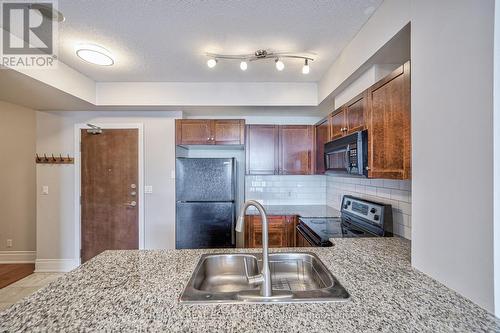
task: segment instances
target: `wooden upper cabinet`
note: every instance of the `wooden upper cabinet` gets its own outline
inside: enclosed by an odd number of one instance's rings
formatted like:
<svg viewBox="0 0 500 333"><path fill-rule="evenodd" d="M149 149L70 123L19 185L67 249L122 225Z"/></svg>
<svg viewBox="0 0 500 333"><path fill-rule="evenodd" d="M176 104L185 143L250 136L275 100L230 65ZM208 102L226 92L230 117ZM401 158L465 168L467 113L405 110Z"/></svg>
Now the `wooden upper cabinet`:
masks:
<svg viewBox="0 0 500 333"><path fill-rule="evenodd" d="M284 126L270 125L248 125L246 131L247 135L246 142L246 174L252 175L270 175L277 174L292 175L311 174L313 163L312 159L313 143L313 126L307 125L288 125Z"/></svg>
<svg viewBox="0 0 500 333"><path fill-rule="evenodd" d="M364 92L354 98L345 105L345 121L344 134L350 134L354 132L364 130L366 127L366 93Z"/></svg>
<svg viewBox="0 0 500 333"><path fill-rule="evenodd" d="M368 143L369 157L368 166L369 170L368 174L369 178L409 179L411 175L411 145L410 122L411 118L410 107L410 63L408 62L368 89Z"/></svg>
<svg viewBox="0 0 500 333"><path fill-rule="evenodd" d="M345 121L345 109L346 108L342 107L336 111L335 110L330 119L330 135L332 140L338 138L342 137L344 135Z"/></svg>
<svg viewBox="0 0 500 333"><path fill-rule="evenodd" d="M244 145L244 136L245 124L244 120L221 120L187 119L176 119L176 145Z"/></svg>
<svg viewBox="0 0 500 333"><path fill-rule="evenodd" d="M211 121L207 120L192 120L176 119L176 144L193 145L199 145L212 144L211 139Z"/></svg>
<svg viewBox="0 0 500 333"><path fill-rule="evenodd" d="M332 113L330 125L330 135L332 140L352 133L366 129L366 92L364 92L355 97Z"/></svg>
<svg viewBox="0 0 500 333"><path fill-rule="evenodd" d="M279 127L280 137L280 146L279 173L285 175L298 175L311 174L312 170L312 149L313 142L312 138L313 134L313 127L308 125L287 125Z"/></svg>
<svg viewBox="0 0 500 333"><path fill-rule="evenodd" d="M278 174L278 154L279 132L279 127L275 125L248 125L246 131L246 174L260 175L273 174Z"/></svg>
<svg viewBox="0 0 500 333"><path fill-rule="evenodd" d="M324 144L330 141L330 124L329 126L330 117L327 117L315 125L314 132L315 141L314 139L315 149L314 148L315 162L315 166L314 171L315 169L315 174L325 174L324 153Z"/></svg>
<svg viewBox="0 0 500 333"><path fill-rule="evenodd" d="M213 137L216 144L222 144L239 145L244 143L245 120L213 120Z"/></svg>

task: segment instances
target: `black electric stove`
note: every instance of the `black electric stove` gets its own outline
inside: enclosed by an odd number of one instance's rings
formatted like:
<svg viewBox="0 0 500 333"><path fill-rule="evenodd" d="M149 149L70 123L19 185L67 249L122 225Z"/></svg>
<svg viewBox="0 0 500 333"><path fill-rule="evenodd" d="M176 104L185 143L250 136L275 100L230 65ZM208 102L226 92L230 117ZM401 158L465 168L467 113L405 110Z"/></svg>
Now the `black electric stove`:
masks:
<svg viewBox="0 0 500 333"><path fill-rule="evenodd" d="M341 216L330 218L300 218L300 222L296 229L300 237L304 238L310 246L322 247L331 246L330 238L351 238L392 236L392 209L390 205L382 204L357 198L350 196L344 196L342 204Z"/></svg>

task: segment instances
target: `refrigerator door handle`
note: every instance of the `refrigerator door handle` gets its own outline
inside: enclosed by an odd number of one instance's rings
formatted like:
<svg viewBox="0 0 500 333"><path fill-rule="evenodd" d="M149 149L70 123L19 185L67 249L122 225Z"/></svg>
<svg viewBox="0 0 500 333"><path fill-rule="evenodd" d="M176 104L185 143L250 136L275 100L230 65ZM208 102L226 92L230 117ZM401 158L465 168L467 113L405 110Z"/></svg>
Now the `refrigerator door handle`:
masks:
<svg viewBox="0 0 500 333"><path fill-rule="evenodd" d="M233 211L233 216L231 226L231 243L234 247L236 245L235 236L236 231L235 230L235 218L234 213Z"/></svg>

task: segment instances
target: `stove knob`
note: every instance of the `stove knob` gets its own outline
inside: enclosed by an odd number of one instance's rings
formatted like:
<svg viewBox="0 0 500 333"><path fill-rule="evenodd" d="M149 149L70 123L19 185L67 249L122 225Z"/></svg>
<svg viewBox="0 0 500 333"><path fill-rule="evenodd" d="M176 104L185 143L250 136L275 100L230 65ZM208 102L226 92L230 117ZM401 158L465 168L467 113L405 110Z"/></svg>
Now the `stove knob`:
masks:
<svg viewBox="0 0 500 333"><path fill-rule="evenodd" d="M380 220L379 219L379 215L374 215L373 219L376 221Z"/></svg>
<svg viewBox="0 0 500 333"><path fill-rule="evenodd" d="M344 204L343 208L346 209L348 208L348 205L346 204Z"/></svg>
<svg viewBox="0 0 500 333"><path fill-rule="evenodd" d="M352 204L350 203L352 202L348 200L346 203L348 205Z"/></svg>
<svg viewBox="0 0 500 333"><path fill-rule="evenodd" d="M372 209L371 207L370 213L374 214L377 210L375 210L377 209L373 207Z"/></svg>

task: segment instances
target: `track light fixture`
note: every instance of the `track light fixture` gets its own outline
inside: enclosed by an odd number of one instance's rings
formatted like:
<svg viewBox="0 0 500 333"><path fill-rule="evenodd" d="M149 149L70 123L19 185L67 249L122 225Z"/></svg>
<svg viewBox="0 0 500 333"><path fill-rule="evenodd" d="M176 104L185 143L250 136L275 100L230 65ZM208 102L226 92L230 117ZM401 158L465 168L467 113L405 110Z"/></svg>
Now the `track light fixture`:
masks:
<svg viewBox="0 0 500 333"><path fill-rule="evenodd" d="M305 62L303 67L302 68L302 73L305 75L309 74L310 70L309 64L308 63L308 59L305 59Z"/></svg>
<svg viewBox="0 0 500 333"><path fill-rule="evenodd" d="M297 59L304 60L304 65L302 68L302 74L308 74L310 71L309 61L314 61L313 54L308 53L306 54L301 53L301 54L286 52L275 52L262 49L256 51L252 54L243 54L235 55L221 54L205 53L208 58L207 65L210 68L215 67L220 59L231 60L240 60L240 69L245 72L248 68L248 62L271 59L275 59L275 66L278 71L284 71L285 65L282 59Z"/></svg>
<svg viewBox="0 0 500 333"><path fill-rule="evenodd" d="M248 65L246 61L241 61L240 64L240 68L242 71L246 71L248 67Z"/></svg>
<svg viewBox="0 0 500 333"><path fill-rule="evenodd" d="M217 62L218 62L216 58L210 58L207 62L207 66L210 68L212 68L216 66Z"/></svg>
<svg viewBox="0 0 500 333"><path fill-rule="evenodd" d="M276 69L279 71L283 71L283 70L285 66L283 62L278 58L276 58L275 63Z"/></svg>

